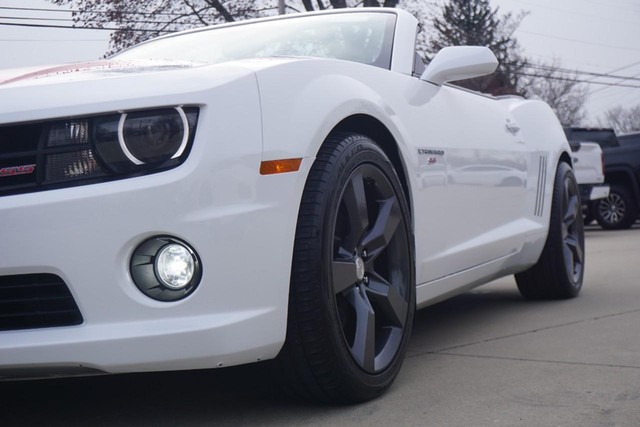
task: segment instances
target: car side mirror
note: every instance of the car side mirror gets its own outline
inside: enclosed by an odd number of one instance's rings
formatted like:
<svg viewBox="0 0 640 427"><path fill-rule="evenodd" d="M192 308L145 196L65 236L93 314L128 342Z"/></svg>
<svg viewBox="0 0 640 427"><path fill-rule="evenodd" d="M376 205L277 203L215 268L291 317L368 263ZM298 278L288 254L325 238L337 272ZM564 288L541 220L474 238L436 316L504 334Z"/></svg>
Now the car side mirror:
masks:
<svg viewBox="0 0 640 427"><path fill-rule="evenodd" d="M486 47L474 46L456 46L441 49L427 67L420 79L440 86L446 82L466 79L483 76L493 73L496 69L498 65L498 60L490 49Z"/></svg>

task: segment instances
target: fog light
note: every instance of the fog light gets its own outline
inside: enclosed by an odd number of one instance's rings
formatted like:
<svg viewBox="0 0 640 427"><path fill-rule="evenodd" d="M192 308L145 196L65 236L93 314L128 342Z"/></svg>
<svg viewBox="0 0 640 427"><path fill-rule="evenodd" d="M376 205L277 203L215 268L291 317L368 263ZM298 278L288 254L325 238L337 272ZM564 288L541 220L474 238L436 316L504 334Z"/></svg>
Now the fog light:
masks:
<svg viewBox="0 0 640 427"><path fill-rule="evenodd" d="M194 249L182 240L169 236L158 236L145 241L136 248L132 256L130 266L131 275L135 284L143 293L151 298L162 301L174 301L184 298L195 290L199 283L202 273L202 267L198 256Z"/></svg>
<svg viewBox="0 0 640 427"><path fill-rule="evenodd" d="M156 272L161 282L168 287L174 289L181 289L188 285L193 278L195 263L194 257L185 247L179 244L173 243L162 248L157 257L155 263Z"/></svg>

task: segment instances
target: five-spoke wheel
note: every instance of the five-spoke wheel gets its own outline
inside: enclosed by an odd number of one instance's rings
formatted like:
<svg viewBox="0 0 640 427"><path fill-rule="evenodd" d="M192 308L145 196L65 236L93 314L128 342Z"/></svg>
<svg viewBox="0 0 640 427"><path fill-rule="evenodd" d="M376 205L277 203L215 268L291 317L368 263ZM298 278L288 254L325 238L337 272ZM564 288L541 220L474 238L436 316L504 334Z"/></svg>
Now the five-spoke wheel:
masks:
<svg viewBox="0 0 640 427"><path fill-rule="evenodd" d="M410 258L406 227L404 223L400 204L390 181L376 165L364 164L355 169L346 183L334 223L333 254L331 268L334 295L339 314L341 330L353 357L360 367L370 373L380 372L388 367L397 353L402 341L406 325L409 301Z"/></svg>
<svg viewBox="0 0 640 427"><path fill-rule="evenodd" d="M583 273L584 259L584 238L583 221L580 196L579 191L574 178L566 176L563 183L564 187L562 203L562 218L561 231L563 246L563 260L565 264L565 269L572 282L578 282L581 278Z"/></svg>
<svg viewBox="0 0 640 427"><path fill-rule="evenodd" d="M381 148L369 138L355 134L337 134L325 141L310 172L304 191L299 213L292 268L287 335L285 345L278 357L278 365L283 372L288 388L307 398L340 403L365 401L378 396L391 385L401 366L411 329L415 307L414 248L408 207L403 189L392 163Z"/></svg>
<svg viewBox="0 0 640 427"><path fill-rule="evenodd" d="M575 297L581 290L584 273L585 252L584 239L584 227L578 185L571 167L566 163L560 162L556 170L547 238L544 248L537 263L526 271L515 275L518 288L524 297L532 299L551 299Z"/></svg>

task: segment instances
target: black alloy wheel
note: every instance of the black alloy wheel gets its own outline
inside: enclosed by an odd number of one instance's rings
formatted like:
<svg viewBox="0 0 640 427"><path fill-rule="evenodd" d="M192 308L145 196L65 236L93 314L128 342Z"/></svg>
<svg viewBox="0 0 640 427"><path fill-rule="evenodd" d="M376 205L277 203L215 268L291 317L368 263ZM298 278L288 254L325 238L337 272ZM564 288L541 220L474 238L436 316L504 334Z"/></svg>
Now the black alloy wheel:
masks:
<svg viewBox="0 0 640 427"><path fill-rule="evenodd" d="M562 193L562 221L561 228L564 256L565 270L569 276L569 280L575 283L581 280L583 274L585 250L584 247L584 229L581 202L579 191L575 178L568 175L563 179L564 190Z"/></svg>
<svg viewBox="0 0 640 427"><path fill-rule="evenodd" d="M287 335L284 347L277 359L277 365L286 387L296 395L311 400L335 403L351 403L369 400L383 393L392 383L401 367L412 325L415 308L414 246L408 207L403 190L392 164L380 147L367 137L355 134L337 134L325 141L310 172L303 194L298 220L292 268Z"/></svg>
<svg viewBox="0 0 640 427"><path fill-rule="evenodd" d="M331 268L335 302L339 315L342 334L356 363L365 371L371 373L381 372L389 366L398 352L405 332L409 302L409 291L410 267L409 244L400 205L391 182L378 167L371 164L362 164L351 174L345 186L335 218L333 237L333 257Z"/></svg>
<svg viewBox="0 0 640 427"><path fill-rule="evenodd" d="M581 290L584 275L585 257L584 228L580 196L577 182L572 169L567 163L560 162L556 170L549 222L549 229L543 250L537 263L526 271L515 275L518 288L521 294L527 299L554 299L571 298L577 296Z"/></svg>

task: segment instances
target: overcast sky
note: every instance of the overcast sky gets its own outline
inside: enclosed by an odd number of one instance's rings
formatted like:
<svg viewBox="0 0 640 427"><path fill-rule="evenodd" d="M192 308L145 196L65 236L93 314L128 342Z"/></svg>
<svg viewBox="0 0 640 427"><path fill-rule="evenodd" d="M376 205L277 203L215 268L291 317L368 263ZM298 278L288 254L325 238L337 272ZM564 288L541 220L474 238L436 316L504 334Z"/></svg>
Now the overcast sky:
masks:
<svg viewBox="0 0 640 427"><path fill-rule="evenodd" d="M524 50L525 55L533 59L549 62L556 58L560 60L562 67L595 73L640 78L640 0L490 0L494 6L499 6L501 11L525 11L529 12L515 34ZM100 58L107 49L109 31L32 28L0 25L0 68L20 67L88 60ZM640 104L640 79L626 81L582 76L584 80L594 80L589 86L590 94L586 105L591 125L596 125L595 119L607 109L617 105L629 107ZM10 20L5 17L20 17L70 19L70 14L55 12L12 11L0 9L0 22L68 25L69 22ZM0 0L0 7L55 8L52 4L44 0ZM598 82L634 85L639 89L594 84Z"/></svg>

